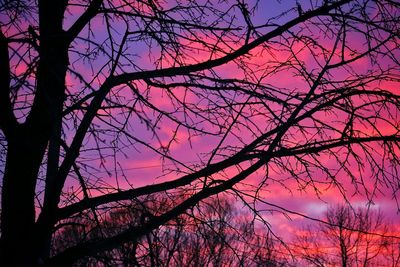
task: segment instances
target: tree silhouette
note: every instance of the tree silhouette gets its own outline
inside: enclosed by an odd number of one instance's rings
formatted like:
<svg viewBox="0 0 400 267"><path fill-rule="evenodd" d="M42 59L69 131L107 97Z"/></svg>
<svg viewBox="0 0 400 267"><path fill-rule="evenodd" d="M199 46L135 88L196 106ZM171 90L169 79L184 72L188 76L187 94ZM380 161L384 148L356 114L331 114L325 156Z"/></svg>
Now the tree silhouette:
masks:
<svg viewBox="0 0 400 267"><path fill-rule="evenodd" d="M394 229L390 229L389 225L385 220L381 212L363 208L359 208L355 210L348 206L331 206L326 212L326 222L308 226L298 237L296 248L300 257L310 264L317 266L395 266L399 263L400 251L399 249L400 239L390 236Z"/></svg>
<svg viewBox="0 0 400 267"><path fill-rule="evenodd" d="M321 186L336 188L347 198L346 188L350 183L357 193L371 200L381 193L398 191L399 142L399 66L398 62L399 4L390 0L293 1L292 6L280 2L246 1L155 1L95 0L90 1L8 0L1 2L0 63L0 133L2 174L1 223L1 261L13 266L68 266L81 259L143 238L210 197L225 192L234 194L262 219L258 212L264 191L272 181L292 190L321 193ZM163 194L173 200L166 210L161 207L143 217L141 223L109 236L79 243L50 256L53 234L72 218L88 216L96 223L101 223L108 210L131 201L140 201L155 194ZM143 177L129 176L125 159L138 160L148 156L163 166L162 172Z"/></svg>
<svg viewBox="0 0 400 267"><path fill-rule="evenodd" d="M234 207L231 201L224 199L213 199L203 205L201 209L179 216L169 223L139 239L124 244L111 251L98 253L89 258L81 259L78 265L83 266L97 266L101 263L111 266L254 266L284 266L288 260L280 254L281 246L271 234L262 229L257 229L249 213ZM116 209L110 213L109 217L98 225L94 224L91 219L88 223L79 218L80 221L70 221L69 226L64 228L57 233L53 246L53 255L73 245L108 236L112 236L124 229L141 224L140 220L143 207L132 206ZM146 209L151 210L153 200L146 200Z"/></svg>

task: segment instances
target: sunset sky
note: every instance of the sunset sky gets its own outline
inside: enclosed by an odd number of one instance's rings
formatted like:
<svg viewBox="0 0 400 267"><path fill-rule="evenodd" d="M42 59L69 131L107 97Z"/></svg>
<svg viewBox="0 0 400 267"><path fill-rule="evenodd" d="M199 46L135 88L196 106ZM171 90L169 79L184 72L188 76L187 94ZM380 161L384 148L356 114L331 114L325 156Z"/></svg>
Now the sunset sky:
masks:
<svg viewBox="0 0 400 267"><path fill-rule="evenodd" d="M108 184L114 187L126 188L139 186L177 178L176 168L186 171L184 167L172 164L169 160L161 161L160 156L142 145L147 144L157 148L170 144L170 155L187 165L197 168L208 160L207 153L214 149L221 139L217 137L194 135L170 120L161 117L153 133L139 116L133 116L130 120L132 134L144 143L129 144L123 137L119 140L122 148L116 158L108 157L103 163L89 162L95 168L100 167L100 170L88 170L87 175L101 179L101 184ZM279 65L283 62L294 62L294 56L304 64L308 70L322 68L317 64L323 64L323 59L313 56L312 52L321 52L321 47L305 47L304 43L285 35L287 40L277 38L266 47L253 49L243 61L247 63L247 69L239 69L235 63L225 64L214 69L221 77L232 79L247 78L253 80L259 79L263 74L262 82L273 88L290 92L305 92L309 88L303 77L299 76L296 69ZM328 206L345 202L339 191L331 184L326 183L325 175L316 169L311 173L313 181L321 181L315 186L319 191L317 196L314 188L300 183L292 178L291 174L271 163L266 184L259 193L262 200L311 217L321 218ZM195 91L187 90L178 87L171 90L176 98L175 100L162 89L152 88L147 90L144 81L133 82L136 88L146 94L148 101L159 109L169 112L176 110L178 100L184 101L206 107L208 103L201 100L202 95L196 95ZM355 164L349 163L349 171L361 179L354 184L344 171L338 171L335 177L342 185L349 202L355 206L366 206L368 199L361 182L372 191L376 186L372 178L373 172L367 165L363 171ZM296 1L260 1L255 10L252 19L254 25L261 25L265 23L283 23L298 16ZM193 64L222 56L225 52L239 48L245 40L228 40L226 44L217 44L216 37L197 34L198 39L216 43L221 51L211 52L197 41L190 44L186 39L181 41L191 46L185 57L180 58L184 64ZM136 57L137 68L146 69L174 66L174 58L169 55L163 56L163 60L159 62L160 50L155 44L151 49L143 40L131 43L125 50ZM382 210L387 218L395 223L399 221L398 207L394 197L399 197L398 188L395 194L386 184L379 184L379 190L372 200L372 208ZM270 128L262 116L255 116L251 118L251 124L243 124L233 129L224 141L224 145L239 147L253 139L256 126L266 129ZM290 215L292 222L278 212L271 214L265 211L264 215L271 224L273 230L284 235L295 233L298 226L309 222L298 215ZM365 74L378 67L376 63L367 58L362 58L349 64L352 70L340 69L332 73L331 80L345 80L353 73ZM71 54L70 62L86 77L92 77L105 63L100 55L91 66L77 55ZM353 31L347 38L349 48L346 57L351 57L355 54L364 50L366 43L362 33ZM329 51L334 45L336 36L327 34L318 36L318 30L310 26L309 30L318 45L324 46ZM107 40L104 18L93 19L91 27L96 40ZM249 189L260 184L265 176L265 168L235 187L239 189ZM320 112L317 117L333 126L344 127L340 113ZM379 86L394 93L398 93L398 83L388 81L377 81L369 83L368 88ZM124 104L132 104L133 93L125 87L113 89ZM115 27L113 36L116 45L120 42L126 27L122 21L113 21ZM107 119L109 123L122 122L125 115L118 109L98 111L108 115L112 115L112 119ZM321 154L318 158L322 164L333 169L337 168L337 162L332 155ZM192 121L204 129L215 133L217 129L207 122L203 122L193 114L189 114ZM377 124L385 134L396 133L396 127L377 120ZM79 7L70 9L70 14L64 22L67 27L82 11ZM294 130L290 134L294 145L304 143L305 136ZM157 112L153 112L145 107L140 107L140 112L150 120L157 120ZM379 144L373 144L368 148L376 159L384 152ZM398 127L400 111L394 108L381 114L390 114ZM388 57L377 55L380 66L390 66L394 62ZM373 134L375 130L369 125L357 124L358 131ZM71 73L67 81L72 91L77 81ZM232 121L235 114L226 114L218 118L220 124L225 116L227 122ZM311 8L309 1L299 1L304 12ZM91 82L95 87L104 80L104 75L100 75ZM74 45L74 49L86 49L84 42L77 41ZM257 207L261 209L277 209L258 201ZM237 24L244 23L243 18L237 11L235 19ZM83 152L90 159L95 159L97 152ZM277 73L267 68L274 66L281 68ZM331 60L339 62L341 55L337 54ZM177 82L184 81L178 77L166 81ZM231 175L238 171L230 168L226 174ZM399 166L384 165L388 168L399 170ZM345 153L337 149L338 157L343 157ZM286 10L291 10L281 17L276 17ZM259 32L268 32L269 27L264 27ZM77 186L77 182L69 181L69 185ZM95 145L89 137L88 146ZM109 169L110 175L103 169L104 165ZM161 5L168 8L169 0ZM101 128L105 122L96 121ZM252 110L244 110L250 114L256 114ZM248 6L252 7L255 3L248 1ZM224 157L216 156L213 162ZM107 144L107 133L103 137ZM239 96L236 100L246 100ZM92 195L100 193L93 190ZM120 170L124 170L125 178ZM168 172L162 176L163 170ZM216 18L210 17L210 22ZM255 72L249 73L250 68Z"/></svg>
<svg viewBox="0 0 400 267"><path fill-rule="evenodd" d="M400 41L400 3L391 0L66 0L7 0L0 3L0 265L21 267L68 266L216 266L306 266L314 264L318 266L396 266L400 264Z"/></svg>
<svg viewBox="0 0 400 267"><path fill-rule="evenodd" d="M74 172L81 172L91 197L174 180L227 161L223 168L201 174L189 183L158 192L176 201L225 184L254 166L262 166L220 195L234 201L236 208L248 211L253 207L268 224L273 232L289 241L306 225L314 222L310 218L323 219L328 207L345 203L381 211L397 232L391 234L400 236L400 217L398 200L400 196L399 135L400 131L399 76L400 54L398 34L384 28L397 28L386 16L400 14L399 8L384 8L374 1L356 1L328 11L323 9L342 1L291 0L273 1L210 1L169 0L151 1L114 1L106 1L96 16L81 30L68 49L69 63L65 80L67 92L62 115L60 165L69 153L70 146L97 97L107 90L100 102L101 106L94 114L73 168L69 165L59 208L81 201L84 197L84 188ZM18 123L28 122L37 86L37 67L39 55L31 44L10 41L12 84L16 89L10 93ZM11 40L33 35L33 44L38 30L38 15L34 13L13 23L2 22L2 32ZM40 214L44 198L47 159L44 155L37 180L36 217ZM62 29L71 28L88 6L77 0L68 7ZM198 66L213 65L198 71ZM196 70L185 72L187 66Z"/></svg>

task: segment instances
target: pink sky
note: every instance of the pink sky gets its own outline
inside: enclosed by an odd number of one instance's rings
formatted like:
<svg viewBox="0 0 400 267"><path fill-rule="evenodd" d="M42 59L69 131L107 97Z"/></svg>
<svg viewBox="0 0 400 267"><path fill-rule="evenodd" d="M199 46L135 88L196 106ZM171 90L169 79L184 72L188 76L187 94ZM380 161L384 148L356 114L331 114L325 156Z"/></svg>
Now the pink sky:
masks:
<svg viewBox="0 0 400 267"><path fill-rule="evenodd" d="M309 88L304 78L300 76L295 68L289 68L281 63L300 61L297 67L303 66L310 72L313 68L317 73L321 68L318 64L324 61L319 57L313 57L311 52L322 51L317 47L306 48L302 43L293 39L283 40L277 38L266 48L257 48L251 51L250 56L243 60L247 68L245 71L232 62L215 68L216 73L225 78L248 79L254 81L259 79L270 87L279 90L283 88L290 92L305 93ZM169 161L162 162L159 155L139 143L130 144L124 136L119 139L119 146L124 148L114 157L107 157L104 162L98 162L98 154L90 150L96 145L92 136L88 135L87 141L80 156L88 158L87 164L98 170L83 172L91 178L97 177L101 180L100 184L123 188L136 187L176 178L180 176L176 171L177 165L182 172L188 170ZM131 126L128 130L136 138L157 148L171 144L169 153L178 160L196 169L207 162L209 152L216 147L221 137L195 135L166 117L160 119L155 129L158 140L138 114L155 123L158 113L145 106L135 105L135 94L126 87L118 87L113 89L110 95L128 106L134 106L137 112L129 119ZM325 175L314 167L312 179L321 182L315 186L320 192L320 199L316 196L314 188L309 185L301 189L302 182L298 182L277 163L271 162L269 166L269 177L260 195L264 201L313 217L321 217L328 206L343 202L338 189L323 183L327 182ZM212 101L221 105L225 104L218 94L206 95L203 91L199 95L197 89L188 90L181 87L173 88L170 92L157 88L147 88L143 81L135 81L134 85L141 94L146 96L149 103L166 112L177 111L176 118L184 121L184 110L178 101L186 101L199 111L213 105ZM232 129L232 134L228 134L222 145L229 147L242 147L264 131L269 130L272 126L265 122L263 112L267 112L263 105L256 105L242 109L245 114L239 120L240 124ZM182 38L177 41L192 46L180 60L186 64L193 64L222 56L225 52L235 49L243 45L244 39L230 40L221 45L216 37L197 32L189 37L208 41L217 45L222 50L211 52L198 42L190 42ZM71 67L77 70L88 80L93 80L92 85L95 89L105 80L108 68L101 70L105 64L105 56L100 56L94 60L91 66L72 51L70 55ZM148 50L143 40L128 46L126 52L136 58L137 67L144 69L153 69L157 67L156 59L160 56L160 49L156 45ZM386 184L380 184L380 190L373 199L374 207L381 209L389 220L399 223L400 217L394 197L400 197L398 190L394 196ZM254 17L254 25L265 23L265 19L279 14L283 11L295 7L295 1L261 1ZM295 232L298 226L305 223L305 218L293 215L291 221L278 213L270 214L265 212L265 217L277 233L284 234ZM347 193L348 201L357 206L367 205L367 197L361 187L359 194L355 195L355 188L344 171L339 171L335 178L340 181ZM375 126L386 134L395 134L399 127L400 110L392 105L392 109L380 112L382 116L389 118L393 125L377 118ZM107 123L114 125L123 124L125 119L122 108L102 110L98 112L106 122L96 119L93 123L100 128L110 128ZM303 134L296 127L289 131L283 144L289 148L321 137L315 137L315 129ZM344 114L336 110L335 114L320 111L315 117L334 127L344 128ZM374 187L373 170L366 168L361 174L355 164L349 164L351 173L364 180L364 185L372 191ZM189 114L188 123L193 123L205 131L216 133L220 130L209 122L204 121L194 112ZM350 64L353 72L364 74L378 67L367 59L360 59ZM91 28L97 41L103 41L107 37L104 20L100 17L93 20ZM222 108L214 108L222 115L215 120L226 127L233 121L240 107L240 104L234 111ZM346 50L345 57L351 57L355 50L359 52L366 48L360 32L348 37L354 51ZM399 84L394 81L377 81L369 84L368 89L378 86L394 93L399 93ZM70 73L67 77L67 84L72 93L89 94L90 90L82 91L82 84ZM126 28L123 20L114 20L114 25L120 34L115 33L113 42L117 47ZM265 175L264 169L247 178L244 182L258 187ZM317 158L328 168L336 168L337 164L333 156L322 153ZM360 120L354 129L366 134L377 134L372 125L362 124ZM74 6L66 18L65 27L70 26L82 9ZM341 69L332 73L331 80L345 80L350 76L348 71ZM332 49L336 35L326 39L321 36L318 42L328 50ZM378 143L371 146L372 159L381 157L382 149ZM168 55L163 58L163 67L174 66L176 57ZM277 23L281 23L295 17L297 13L293 11L273 21ZM105 133L100 135L104 147L116 136L114 131L110 136ZM382 66L386 67L394 63L388 58L380 55L378 59ZM85 41L76 41L73 49L82 50L87 48ZM79 186L75 179L70 179L64 190ZM66 141L71 141L73 131L65 125ZM234 96L230 93L231 99L241 103L245 100L243 96ZM24 71L24 64L13 66L17 74ZM279 112L280 104L268 102L270 108ZM134 68L128 64L116 72L130 71ZM169 82L183 82L182 77L165 79ZM337 132L326 130L331 138L339 137ZM225 174L232 175L237 173L236 168L230 168ZM399 170L399 166L390 166L389 161L384 167ZM261 209L270 207L259 202L256 206ZM310 8L307 1L300 1L305 9ZM231 150L220 151L225 156L232 154ZM305 185L310 179L305 175L301 175ZM237 189L249 189L246 185L238 184ZM337 55L331 61L336 63L342 59ZM310 126L310 121L304 121L301 126ZM109 176L104 170L104 166L112 172ZM343 151L337 150L339 157L344 156ZM237 21L244 22L238 12ZM290 99L290 103L298 104L298 100ZM214 161L220 160L223 156L216 156ZM354 98L354 104L363 101ZM104 149L106 153L111 154L112 150ZM102 73L97 77L92 76L97 72ZM125 177L121 174L120 169L124 169ZM93 189L92 195L100 194ZM317 30L310 25L310 31ZM271 30L265 27L261 32ZM174 1L166 1L166 6ZM295 163L291 158L287 163ZM113 172L114 166L119 171ZM246 115L250 120L245 122ZM76 116L81 119L82 114Z"/></svg>
<svg viewBox="0 0 400 267"><path fill-rule="evenodd" d="M328 205L344 202L337 189L331 186L321 184L316 186L321 192L320 199L315 196L315 192L310 186L303 190L299 190L299 183L292 179L289 173L279 172L273 173L274 164L270 164L271 168L268 183L261 195L265 201L314 217L321 217ZM182 127L177 130L177 125L169 119L162 119L156 130L160 141L163 146L167 145L176 131L175 141L171 143L170 154L187 165L198 165L202 161L207 160L205 154L215 147L220 139L214 137L192 136ZM146 150L144 146L140 144L127 146L117 159L130 184L134 186L139 186L177 177L176 173L172 172L161 178L157 178L163 173L161 158L153 152ZM254 67L254 77L268 71L260 66L277 67L279 62L294 61L293 55L284 46L275 44L266 50L258 48L251 51L251 56L246 61ZM295 89L302 93L307 87L303 77L295 77L293 68L288 70L267 75L263 81L275 87ZM177 102L171 99L165 91L154 88L147 91L144 83L139 81L134 84L142 92L147 94L149 102L161 109L167 111L172 111ZM390 220L398 221L400 218L397 212L397 207L390 190L383 185L382 193L378 193L374 199L375 207L380 208ZM305 220L295 215L292 222L274 212L273 216L266 214L266 218L277 232L295 231L297 225ZM151 69L155 66L152 57L157 58L158 48L149 51L140 44L127 50L137 54L139 66L146 69ZM289 8L288 3L278 4L274 2L261 1L255 17L255 23L262 23L266 15L272 15ZM131 132L138 138L149 144L158 146L158 142L138 117L131 118L134 127ZM197 43L192 43L193 54L187 54L186 65L222 56L222 52L213 53L212 55ZM298 59L302 61L308 69L318 68L318 59L313 58L310 50L306 48L300 43L294 43L292 48ZM339 172L336 178L341 181L352 203L358 206L366 205L366 197L361 189L361 194L353 196L355 189L343 172ZM254 125L241 126L233 131L246 143L253 139L251 132L257 130L256 126L268 128L268 125L263 125L264 118L255 116L252 120ZM202 102L199 95L195 96L195 91L186 91L180 87L172 89L172 93L180 100L197 103L199 108L205 107L210 103ZM243 78L245 73L232 63L215 68L219 74L227 78ZM122 176L110 175L100 171L91 174L101 177L106 183L124 188L129 186ZM360 59L351 64L354 71L360 73L365 73L373 67L367 59ZM325 114L321 111L317 116L333 126L338 127L342 114ZM92 28L98 39L105 38L104 23L101 19L95 19ZM358 174L358 169L353 165L352 173L366 178L365 182L368 188L373 188L372 180L367 176L372 172L366 168L363 174ZM361 51L365 48L358 35L348 37L352 40L353 49ZM120 97L125 97L124 103L131 104L132 93L125 88L118 89ZM257 186L264 174L260 171L257 175L250 176L245 182ZM319 158L325 164L333 168L336 164L331 156L322 154ZM395 128L380 121L377 125L383 132L394 133ZM93 73L83 62L77 61L84 76L90 77ZM115 121L122 120L119 109L108 111L100 111L105 114L111 114ZM380 85L393 92L398 92L398 84L386 82ZM224 143L241 146L237 137L228 135ZM328 49L332 47L334 40L334 36L330 39L317 40ZM294 130L290 133L295 137L294 143L304 143L304 137ZM348 74L342 70L335 72L334 80L345 79ZM372 126L358 124L359 130L366 133L373 132ZM232 42L230 48L225 45L220 46L224 51L239 47L240 43ZM147 107L140 110L145 113L153 120L157 119L156 114L152 114ZM215 131L209 123L198 122L200 126L206 130ZM313 179L324 181L323 174L316 170ZM165 57L165 66L174 65L174 59L170 57ZM398 124L399 113L398 109L387 111L394 116ZM284 21L296 15L292 12L276 21ZM110 158L104 164L112 169L114 159ZM166 161L165 169L174 170L175 166ZM69 76L68 84L72 86L77 81ZM98 69L102 64L101 57L94 65ZM216 41L206 36L196 36L200 39ZM71 9L71 20L79 10ZM379 155L379 145L374 145L375 153ZM118 43L122 37L115 35L115 42ZM76 48L82 48L82 44L77 43ZM227 122L232 121L232 117L226 117ZM342 60L338 56L333 62ZM384 66L386 59L380 59ZM291 190L285 189L279 181ZM260 209L266 205L259 203ZM352 57L349 51L347 57ZM99 82L93 82L95 87ZM95 121L101 125L103 122ZM307 4L303 3L305 9Z"/></svg>

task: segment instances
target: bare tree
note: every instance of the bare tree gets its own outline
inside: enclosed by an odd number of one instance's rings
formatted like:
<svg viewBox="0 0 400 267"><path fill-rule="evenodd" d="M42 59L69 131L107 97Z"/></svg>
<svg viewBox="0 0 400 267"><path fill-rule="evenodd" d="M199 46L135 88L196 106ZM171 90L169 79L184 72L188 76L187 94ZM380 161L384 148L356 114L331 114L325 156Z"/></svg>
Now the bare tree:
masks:
<svg viewBox="0 0 400 267"><path fill-rule="evenodd" d="M181 215L169 223L153 231L140 239L129 242L109 252L101 252L91 257L78 261L78 266L98 266L102 264L109 266L225 266L284 266L289 260L281 255L282 245L267 231L256 226L250 213L236 208L232 202L225 199L213 199L203 204L201 210L194 210L190 213ZM143 207L136 207L133 203L132 206L117 209L110 213L109 217L97 225L91 225L79 218L79 221L70 221L68 227L64 227L57 232L53 245L53 255L74 245L107 236L112 236L125 229L139 225L143 214ZM146 201L146 210L152 210L154 201Z"/></svg>
<svg viewBox="0 0 400 267"><path fill-rule="evenodd" d="M327 209L325 222L308 226L302 234L298 236L298 241L294 248L305 261L316 266L393 266L399 257L400 251L398 247L400 243L400 238L391 237L389 225L384 219L383 215L378 211L363 208L359 208L355 210L348 206L335 206Z"/></svg>
<svg viewBox="0 0 400 267"><path fill-rule="evenodd" d="M291 190L313 191L319 194L321 185L337 188L345 199L349 180L355 192L371 200L388 187L393 192L398 191L399 133L399 4L391 0L293 1L292 6L272 1L202 1L48 0L1 1L0 12L0 142L2 182L1 208L1 261L12 266L68 266L81 259L143 238L211 196L224 192L235 193L262 220L259 208L263 190L273 181ZM81 242L54 255L49 254L55 230L61 228L72 218L86 216L98 224L107 210L133 200L139 201L157 193L171 197L174 202L167 210L160 208L155 213L146 215L141 223L110 236ZM162 172L148 177L137 177L125 171L124 156L136 161L142 155L150 156L163 166ZM174 148L179 145L184 149L184 155ZM250 177L253 185L246 183Z"/></svg>

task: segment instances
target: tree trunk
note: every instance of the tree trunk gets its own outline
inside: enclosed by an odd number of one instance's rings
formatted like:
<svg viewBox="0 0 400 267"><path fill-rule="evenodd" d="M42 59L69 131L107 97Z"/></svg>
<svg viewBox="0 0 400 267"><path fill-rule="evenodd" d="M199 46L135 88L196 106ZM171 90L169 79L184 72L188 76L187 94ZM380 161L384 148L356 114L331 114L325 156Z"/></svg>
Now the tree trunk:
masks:
<svg viewBox="0 0 400 267"><path fill-rule="evenodd" d="M1 260L5 263L0 265L18 267L35 266L39 264L49 255L52 230L55 222L54 218L58 203L59 196L54 195L52 186L56 183L59 157L59 136L61 132L63 103L65 99L65 80L68 63L68 43L62 27L66 1L40 0L39 5L39 38L40 42L39 53L40 58L37 69L35 98L31 110L24 123L19 126L16 136L8 140L8 152L2 191L1 244ZM53 142L47 153L47 169L45 192L41 214L44 219L35 223L35 189L39 176L39 169L43 161L44 154L51 138Z"/></svg>
<svg viewBox="0 0 400 267"><path fill-rule="evenodd" d="M40 166L46 146L45 142L41 142L35 134L25 131L25 127L21 127L17 136L8 142L7 161L3 181L2 194L1 235L1 256L2 266L13 266L18 267L35 265L34 243L35 206L34 204L36 183Z"/></svg>

